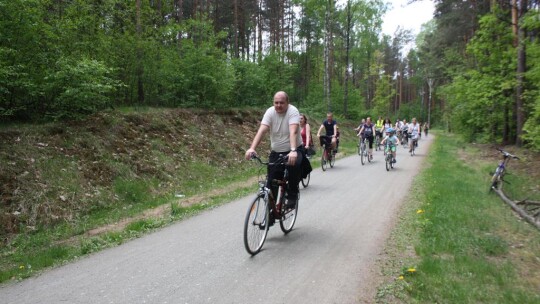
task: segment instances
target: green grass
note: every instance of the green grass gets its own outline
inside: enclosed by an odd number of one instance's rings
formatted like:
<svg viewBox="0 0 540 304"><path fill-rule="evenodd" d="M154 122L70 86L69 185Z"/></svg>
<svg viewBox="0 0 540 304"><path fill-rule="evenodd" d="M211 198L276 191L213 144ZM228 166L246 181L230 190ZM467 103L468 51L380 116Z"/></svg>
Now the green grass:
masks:
<svg viewBox="0 0 540 304"><path fill-rule="evenodd" d="M162 218L150 218L133 221L120 231L114 231L91 237L81 235L91 226L100 226L96 224L105 224L106 219L111 222L118 220L127 216L116 214L118 210L105 210L96 213L78 226L66 225L59 225L53 230L41 230L27 236L18 238L10 244L9 251L5 250L3 255L8 258L3 258L0 263L0 282L23 279L31 276L51 266L56 266L75 259L81 256L107 248L119 245L129 240L140 236L178 221L252 193L256 190L255 185L246 184L246 186L217 195L211 197L201 203L186 207L182 207L175 203L171 203L171 209L169 215ZM80 236L69 242L62 242L67 236ZM127 212L132 215L139 214L140 210ZM149 205L145 205L141 210L149 209Z"/></svg>
<svg viewBox="0 0 540 304"><path fill-rule="evenodd" d="M540 264L540 234L533 227L522 221L518 221L509 208L496 196L488 194L489 178L482 164L471 160L479 152L454 137L439 132L437 139L432 146L427 167L417 179L421 186L415 188L409 203L403 209L404 214L392 236L389 245L393 250L384 272L391 280L380 287L377 299L379 303L391 302L397 299L409 303L540 303L540 296L534 279L521 275L530 267L538 268ZM519 257L524 251L533 253L526 263ZM522 247L515 249L516 241ZM413 268L414 272L407 271Z"/></svg>

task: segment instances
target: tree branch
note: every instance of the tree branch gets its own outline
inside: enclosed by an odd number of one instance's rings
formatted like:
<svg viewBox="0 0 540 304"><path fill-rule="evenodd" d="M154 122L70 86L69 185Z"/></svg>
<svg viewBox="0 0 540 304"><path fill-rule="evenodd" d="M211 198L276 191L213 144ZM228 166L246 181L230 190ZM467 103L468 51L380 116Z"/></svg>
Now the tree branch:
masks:
<svg viewBox="0 0 540 304"><path fill-rule="evenodd" d="M517 213L524 219L528 222L533 225L538 229L540 229L540 222L537 221L536 218L530 215L524 210L511 200L502 192L502 190L493 188L494 192L498 194L505 203L506 203Z"/></svg>

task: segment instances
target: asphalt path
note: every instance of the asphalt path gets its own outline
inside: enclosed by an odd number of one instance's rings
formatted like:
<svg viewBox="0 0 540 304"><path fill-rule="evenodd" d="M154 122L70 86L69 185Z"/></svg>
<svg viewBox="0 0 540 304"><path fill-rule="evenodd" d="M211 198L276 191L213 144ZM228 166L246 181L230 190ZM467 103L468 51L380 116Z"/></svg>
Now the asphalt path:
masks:
<svg viewBox="0 0 540 304"><path fill-rule="evenodd" d="M301 190L298 219L292 232L285 236L277 225L272 226L262 251L253 258L245 251L242 238L245 213L254 195L237 200L188 219L146 236L83 258L75 262L47 271L40 275L20 282L0 286L0 303L230 303L373 303L378 282L376 261L397 218L399 208L410 191L413 180L425 161L432 136L420 140L416 156L411 157L404 148L399 147L396 168L386 172L382 152L375 152L375 161L362 166L358 155L338 159L334 167L324 172L317 168L312 172L309 187Z"/></svg>

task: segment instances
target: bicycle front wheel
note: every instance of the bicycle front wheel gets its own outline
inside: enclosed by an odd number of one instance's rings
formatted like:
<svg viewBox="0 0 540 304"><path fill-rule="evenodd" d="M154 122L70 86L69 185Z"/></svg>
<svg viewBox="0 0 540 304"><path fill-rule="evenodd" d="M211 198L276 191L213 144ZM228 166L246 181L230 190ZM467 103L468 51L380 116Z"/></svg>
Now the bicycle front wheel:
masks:
<svg viewBox="0 0 540 304"><path fill-rule="evenodd" d="M269 207L267 202L264 197L264 194L259 194L250 205L247 212L244 225L244 244L246 249L249 254L254 255L260 252L268 233L269 225Z"/></svg>
<svg viewBox="0 0 540 304"><path fill-rule="evenodd" d="M281 209L280 226L281 230L286 234L290 232L293 228L296 221L298 212L299 204L299 199L296 203L296 207L293 209L287 209L285 205L286 204L281 204Z"/></svg>
<svg viewBox="0 0 540 304"><path fill-rule="evenodd" d="M321 166L323 171L327 171L326 170L328 163L328 151L327 151L325 146L323 146L323 149L321 157Z"/></svg>
<svg viewBox="0 0 540 304"><path fill-rule="evenodd" d="M391 156L390 158L388 153L385 158L386 171L390 171L391 165Z"/></svg>
<svg viewBox="0 0 540 304"><path fill-rule="evenodd" d="M330 167L333 168L335 163L336 153L335 155L334 151L330 151L332 152L329 152L330 158Z"/></svg>

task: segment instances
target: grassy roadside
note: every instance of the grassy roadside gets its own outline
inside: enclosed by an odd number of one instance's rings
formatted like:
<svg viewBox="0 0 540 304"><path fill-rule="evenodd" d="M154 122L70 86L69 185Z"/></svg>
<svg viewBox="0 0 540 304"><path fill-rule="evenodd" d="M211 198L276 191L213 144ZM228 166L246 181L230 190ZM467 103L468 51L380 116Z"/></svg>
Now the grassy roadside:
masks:
<svg viewBox="0 0 540 304"><path fill-rule="evenodd" d="M465 144L455 137L444 133L438 133L428 160L427 168L418 176L409 201L402 209L400 219L387 244L385 258L380 262L385 281L378 289L376 301L380 303L540 303L540 232L525 222L518 219L506 205L496 196L488 193L489 183L489 169L496 166L496 159L482 160L484 148ZM524 189L535 189L537 180L525 178L526 172L514 171L512 178L520 181L512 191L515 195Z"/></svg>

